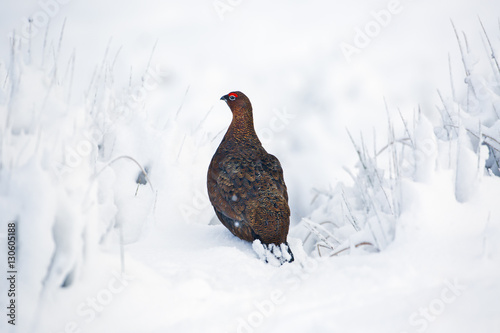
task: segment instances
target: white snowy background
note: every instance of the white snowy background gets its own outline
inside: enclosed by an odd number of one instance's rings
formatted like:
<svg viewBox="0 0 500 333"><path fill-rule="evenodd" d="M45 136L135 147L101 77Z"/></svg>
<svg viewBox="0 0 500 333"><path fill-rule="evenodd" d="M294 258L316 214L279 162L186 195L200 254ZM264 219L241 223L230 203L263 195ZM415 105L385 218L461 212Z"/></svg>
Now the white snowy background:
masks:
<svg viewBox="0 0 500 333"><path fill-rule="evenodd" d="M0 4L0 239L2 270L0 282L0 332L409 332L500 332L500 67L500 4L497 0L291 1L199 0L186 1L8 0ZM206 169L231 119L230 111L219 98L233 89L245 92L252 101L256 128L266 149L281 159L293 217L289 240L297 261L276 268L259 260L249 244L234 237L216 219L206 193ZM7 223L17 223L17 326L6 323Z"/></svg>

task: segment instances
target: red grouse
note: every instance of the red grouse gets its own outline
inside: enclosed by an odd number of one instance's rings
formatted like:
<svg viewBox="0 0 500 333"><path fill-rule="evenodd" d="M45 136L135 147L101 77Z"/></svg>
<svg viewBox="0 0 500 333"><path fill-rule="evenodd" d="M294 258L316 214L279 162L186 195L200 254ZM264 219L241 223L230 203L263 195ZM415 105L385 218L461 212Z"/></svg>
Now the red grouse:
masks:
<svg viewBox="0 0 500 333"><path fill-rule="evenodd" d="M232 121L209 166L207 178L208 194L217 216L224 226L241 239L251 242L255 241L253 245L259 256L267 261L292 262L294 258L287 242L290 211L288 204L288 196L281 166L279 160L264 149L254 129L251 101L242 93L236 90L220 98L227 103L233 114Z"/></svg>

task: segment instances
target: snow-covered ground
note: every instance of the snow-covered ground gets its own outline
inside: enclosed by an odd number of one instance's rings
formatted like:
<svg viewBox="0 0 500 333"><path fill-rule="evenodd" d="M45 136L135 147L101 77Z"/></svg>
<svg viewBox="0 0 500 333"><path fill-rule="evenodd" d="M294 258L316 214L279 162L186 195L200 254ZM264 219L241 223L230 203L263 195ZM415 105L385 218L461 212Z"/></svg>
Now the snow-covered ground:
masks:
<svg viewBox="0 0 500 333"><path fill-rule="evenodd" d="M500 56L500 2L491 0L469 1L394 0L390 1L245 1L241 0L169 1L25 0L0 4L0 243L2 254L0 332L408 332L500 332L500 188L500 70L491 55ZM278 268L260 261L249 243L237 239L217 221L206 195L206 169L230 121L230 110L218 98L232 90L243 90L252 100L257 131L267 150L281 159L293 214L289 241L297 260ZM8 229L16 224L16 297L8 296ZM8 323L8 303L16 300L15 326Z"/></svg>

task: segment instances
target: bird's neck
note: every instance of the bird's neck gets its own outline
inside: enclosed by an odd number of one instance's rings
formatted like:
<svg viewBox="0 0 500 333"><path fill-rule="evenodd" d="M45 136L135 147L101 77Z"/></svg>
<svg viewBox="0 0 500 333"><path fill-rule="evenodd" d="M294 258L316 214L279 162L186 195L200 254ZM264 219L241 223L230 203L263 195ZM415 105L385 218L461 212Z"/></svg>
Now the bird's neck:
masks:
<svg viewBox="0 0 500 333"><path fill-rule="evenodd" d="M225 137L229 139L230 138L237 141L243 142L247 142L251 144L261 144L258 138L254 128L252 110L238 110L237 112L233 112L233 118Z"/></svg>

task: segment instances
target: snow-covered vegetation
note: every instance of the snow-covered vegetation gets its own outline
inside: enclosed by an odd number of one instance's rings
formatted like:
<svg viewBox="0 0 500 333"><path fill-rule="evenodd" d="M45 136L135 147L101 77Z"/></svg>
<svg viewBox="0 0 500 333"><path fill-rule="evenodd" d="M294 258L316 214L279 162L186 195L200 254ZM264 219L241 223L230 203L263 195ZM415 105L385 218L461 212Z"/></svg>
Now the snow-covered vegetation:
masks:
<svg viewBox="0 0 500 333"><path fill-rule="evenodd" d="M111 11L99 1L71 2L53 0L34 4L28 9L13 3L9 9L33 19L12 23L6 16L1 27L11 32L0 48L0 247L8 250L8 227L16 225L16 296L10 297L1 287L0 307L6 309L13 298L16 305L15 327L2 312L0 332L472 332L500 331L500 206L500 32L497 3L484 1L480 20L469 12L478 4L437 2L364 2L366 8L351 4L333 5L326 2L257 4L233 1L209 1L193 11L189 4L151 1L147 5L114 3ZM267 150L281 159L290 197L292 225L288 240L297 261L276 268L261 261L250 244L233 237L217 220L207 198L205 181L208 164L230 120L230 112L218 97L238 88L247 93L254 104L257 132ZM382 59L395 42L406 43L409 31L422 30L425 36L398 47L390 67ZM438 37L446 37L446 43L433 40L419 23L423 14ZM9 269L6 253L1 266L7 278ZM346 60L345 44L356 48ZM445 59L433 65L421 65L433 58ZM277 15L286 6L294 16ZM277 21L290 32L276 31ZM308 27L295 23L300 17ZM443 22L451 15L454 23ZM400 85L413 92L401 92Z"/></svg>
<svg viewBox="0 0 500 333"><path fill-rule="evenodd" d="M401 215L422 193L409 190L410 183L432 184L436 178L450 178L443 191L452 191L454 199L459 203L466 203L478 195L478 188L482 182L497 182L490 177L500 176L500 68L497 58L498 49L494 48L480 20L478 24L483 28L486 53L482 58L492 67L484 73L476 68L481 55L467 47L466 33L461 39L455 31L465 70L465 91L456 92L455 87L456 83L451 76L451 96L445 98L438 89L438 94L442 103L428 115L419 108L411 119L405 119L399 110L399 119L392 119L388 110L387 143L381 146L367 147L362 134L358 143L350 136L359 159L356 173L352 174L354 186L347 188L340 182L333 191L317 191L316 206L310 217L304 219L302 225L310 231L305 238L310 250L320 256L325 252L331 256L362 246L377 251L384 249L394 238Z"/></svg>

